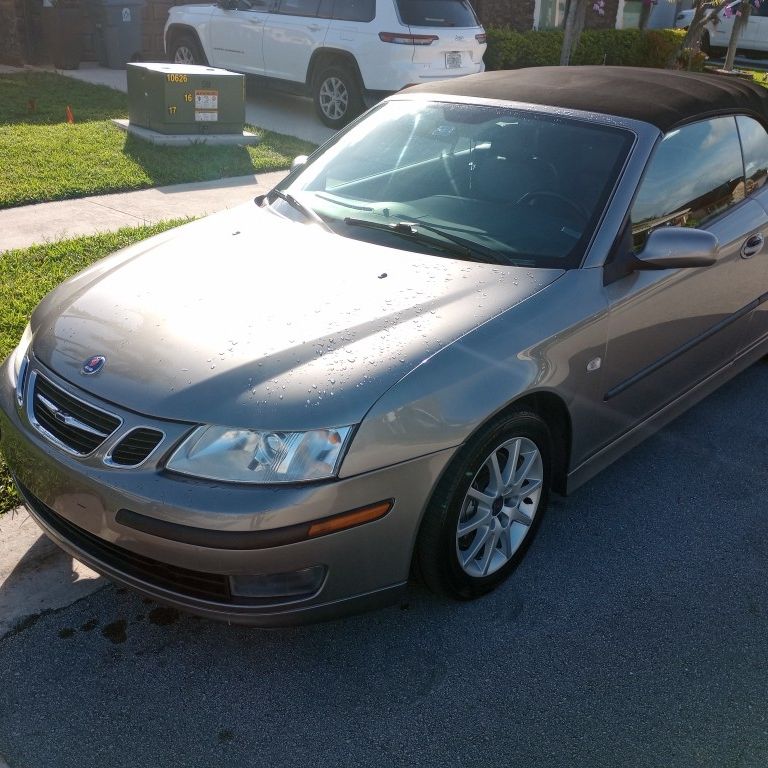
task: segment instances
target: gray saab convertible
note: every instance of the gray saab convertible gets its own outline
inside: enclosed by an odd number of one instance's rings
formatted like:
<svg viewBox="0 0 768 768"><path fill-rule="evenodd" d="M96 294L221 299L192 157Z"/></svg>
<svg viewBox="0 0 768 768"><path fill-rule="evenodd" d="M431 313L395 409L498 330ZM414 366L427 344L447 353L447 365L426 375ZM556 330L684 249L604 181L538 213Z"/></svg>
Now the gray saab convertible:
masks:
<svg viewBox="0 0 768 768"><path fill-rule="evenodd" d="M39 304L16 350L0 370L0 441L25 503L46 534L74 557L159 601L210 617L265 626L316 620L394 600L416 569L431 589L461 599L478 597L500 584L521 560L542 520L551 490L564 495L765 353L768 334L768 212L768 90L713 75L585 66L499 72L418 86L384 101L295 167L281 184L254 204L207 218L122 250L63 283Z"/></svg>

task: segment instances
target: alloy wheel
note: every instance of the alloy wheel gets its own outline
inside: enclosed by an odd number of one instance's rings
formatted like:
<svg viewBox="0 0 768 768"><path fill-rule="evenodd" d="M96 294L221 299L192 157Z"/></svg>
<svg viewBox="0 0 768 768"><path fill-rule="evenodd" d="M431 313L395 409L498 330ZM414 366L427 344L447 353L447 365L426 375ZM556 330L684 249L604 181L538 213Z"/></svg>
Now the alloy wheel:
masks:
<svg viewBox="0 0 768 768"><path fill-rule="evenodd" d="M338 120L342 118L347 111L349 103L349 93L345 84L340 78L333 76L324 80L319 89L319 103L322 111L330 120Z"/></svg>
<svg viewBox="0 0 768 768"><path fill-rule="evenodd" d="M195 58L194 53L187 45L180 45L175 49L174 59L174 63L188 65L195 64Z"/></svg>
<svg viewBox="0 0 768 768"><path fill-rule="evenodd" d="M507 440L492 451L475 475L463 500L456 530L456 548L459 564L466 574L475 578L486 577L503 567L513 556L528 534L537 511L543 488L544 466L540 451L533 441L523 436Z"/></svg>

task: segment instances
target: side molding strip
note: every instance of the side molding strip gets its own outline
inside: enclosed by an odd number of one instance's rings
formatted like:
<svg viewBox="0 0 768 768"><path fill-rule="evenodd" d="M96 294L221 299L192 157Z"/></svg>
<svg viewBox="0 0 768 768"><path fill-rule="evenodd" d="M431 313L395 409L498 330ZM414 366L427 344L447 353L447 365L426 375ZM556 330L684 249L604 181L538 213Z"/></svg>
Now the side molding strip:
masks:
<svg viewBox="0 0 768 768"><path fill-rule="evenodd" d="M610 389L604 396L604 401L610 400L653 373L702 342L710 338L728 326L753 310L762 303L768 299L768 294L765 294L736 312L727 316L722 320L699 335L691 339L679 347L673 350Z"/></svg>

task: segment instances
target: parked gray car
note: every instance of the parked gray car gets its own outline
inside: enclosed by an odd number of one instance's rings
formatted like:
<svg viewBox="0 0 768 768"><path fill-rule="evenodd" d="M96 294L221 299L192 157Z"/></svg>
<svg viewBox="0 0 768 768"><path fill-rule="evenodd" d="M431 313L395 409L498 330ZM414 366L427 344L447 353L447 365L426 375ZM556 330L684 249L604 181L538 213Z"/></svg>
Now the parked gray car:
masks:
<svg viewBox="0 0 768 768"><path fill-rule="evenodd" d="M743 81L679 72L582 67L488 73L411 89L384 101L297 166L277 188L254 204L186 225L116 253L62 284L39 304L18 347L0 370L0 444L30 512L55 543L99 571L156 599L210 617L265 626L313 620L392 601L417 569L431 589L462 599L478 597L501 583L518 565L543 517L550 492L567 493L766 352L768 280L764 239L768 226L768 91Z"/></svg>

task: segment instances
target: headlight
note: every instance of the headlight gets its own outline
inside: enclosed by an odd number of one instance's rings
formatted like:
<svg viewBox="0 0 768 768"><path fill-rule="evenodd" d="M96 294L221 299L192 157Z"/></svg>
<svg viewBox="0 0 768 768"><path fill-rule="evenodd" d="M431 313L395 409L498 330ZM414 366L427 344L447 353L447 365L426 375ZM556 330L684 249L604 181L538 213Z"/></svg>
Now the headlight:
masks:
<svg viewBox="0 0 768 768"><path fill-rule="evenodd" d="M16 392L17 401L21 406L23 398L23 390L27 361L27 352L32 339L32 333L30 324L27 324L20 341L13 353L12 366L12 379Z"/></svg>
<svg viewBox="0 0 768 768"><path fill-rule="evenodd" d="M302 432L263 431L212 426L201 426L194 431L173 454L167 465L169 470L202 478L233 482L252 483L284 483L317 480L332 477L336 472L351 430L351 426Z"/></svg>

